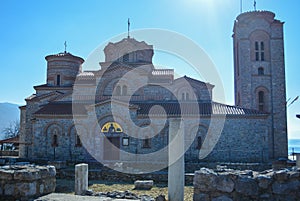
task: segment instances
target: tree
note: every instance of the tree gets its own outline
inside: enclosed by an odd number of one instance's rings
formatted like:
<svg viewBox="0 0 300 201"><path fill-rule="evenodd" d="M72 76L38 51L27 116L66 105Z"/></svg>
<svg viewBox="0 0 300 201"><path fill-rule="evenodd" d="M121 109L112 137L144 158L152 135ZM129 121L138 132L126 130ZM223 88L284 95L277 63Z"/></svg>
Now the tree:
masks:
<svg viewBox="0 0 300 201"><path fill-rule="evenodd" d="M8 127L7 125L7 127L3 129L3 132L5 136L5 139L14 137L18 135L19 133L20 126L19 121L20 120L16 120L12 122L11 121Z"/></svg>

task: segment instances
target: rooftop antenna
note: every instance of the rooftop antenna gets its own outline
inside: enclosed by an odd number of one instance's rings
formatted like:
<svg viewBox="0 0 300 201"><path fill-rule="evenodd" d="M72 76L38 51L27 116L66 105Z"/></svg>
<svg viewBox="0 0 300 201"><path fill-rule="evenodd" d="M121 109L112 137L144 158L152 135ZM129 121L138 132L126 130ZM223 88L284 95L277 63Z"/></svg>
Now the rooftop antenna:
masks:
<svg viewBox="0 0 300 201"><path fill-rule="evenodd" d="M64 53L67 53L66 49L67 47L67 42L65 40L64 45L65 50Z"/></svg>
<svg viewBox="0 0 300 201"><path fill-rule="evenodd" d="M256 11L256 0L254 0L254 11Z"/></svg>
<svg viewBox="0 0 300 201"><path fill-rule="evenodd" d="M128 18L128 38L130 38L130 34L129 36L130 30L130 18Z"/></svg>

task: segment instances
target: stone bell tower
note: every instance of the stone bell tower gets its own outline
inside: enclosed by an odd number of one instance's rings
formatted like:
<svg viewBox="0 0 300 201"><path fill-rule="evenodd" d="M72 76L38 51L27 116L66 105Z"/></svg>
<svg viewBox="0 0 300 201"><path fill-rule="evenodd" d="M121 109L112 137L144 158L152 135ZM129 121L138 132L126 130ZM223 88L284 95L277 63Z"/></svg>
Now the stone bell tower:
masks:
<svg viewBox="0 0 300 201"><path fill-rule="evenodd" d="M241 107L253 109L269 114L269 125L267 130L268 134L269 150L269 155L273 160L282 157L287 157L287 131L286 108L286 96L285 73L284 48L283 29L283 22L276 19L274 13L267 11L253 11L240 14L235 20L233 32L234 58L234 70L235 104Z"/></svg>
<svg viewBox="0 0 300 201"><path fill-rule="evenodd" d="M47 84L48 86L65 87L71 86L74 84L76 77L82 70L82 63L85 61L81 58L73 55L67 52L63 52L65 53L61 53L53 55L46 56L45 58L47 61Z"/></svg>

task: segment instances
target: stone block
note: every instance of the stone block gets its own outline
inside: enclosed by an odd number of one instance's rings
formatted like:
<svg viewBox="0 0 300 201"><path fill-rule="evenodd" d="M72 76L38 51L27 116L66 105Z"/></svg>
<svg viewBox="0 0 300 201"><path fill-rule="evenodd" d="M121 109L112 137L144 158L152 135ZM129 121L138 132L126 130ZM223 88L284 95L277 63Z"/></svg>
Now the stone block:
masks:
<svg viewBox="0 0 300 201"><path fill-rule="evenodd" d="M287 174L288 170L285 169L285 170L276 171L274 175L274 177L277 181L282 182L286 181L288 178L288 172Z"/></svg>
<svg viewBox="0 0 300 201"><path fill-rule="evenodd" d="M266 189L268 188L272 181L271 177L264 175L260 175L257 177L258 185L260 188Z"/></svg>
<svg viewBox="0 0 300 201"><path fill-rule="evenodd" d="M289 172L288 175L289 173L289 178L292 179L299 179L300 177L300 172Z"/></svg>
<svg viewBox="0 0 300 201"><path fill-rule="evenodd" d="M230 177L228 176L230 175L219 175L219 177L217 179L216 183L216 187L219 191L224 192L225 192L229 193L233 191L234 187L234 183Z"/></svg>
<svg viewBox="0 0 300 201"><path fill-rule="evenodd" d="M5 184L4 187L4 195L10 195L8 196L13 195L14 195L14 184Z"/></svg>
<svg viewBox="0 0 300 201"><path fill-rule="evenodd" d="M56 178L47 178L41 181L43 182L40 183L44 184L44 191L45 195L47 193L51 193L55 191L56 185Z"/></svg>
<svg viewBox="0 0 300 201"><path fill-rule="evenodd" d="M207 194L202 193L198 194L196 194L194 193L193 197L193 201L209 201L209 195Z"/></svg>
<svg viewBox="0 0 300 201"><path fill-rule="evenodd" d="M15 180L26 181L31 181L40 179L41 177L38 171L37 170L25 169L24 170L16 171L14 174L14 178Z"/></svg>
<svg viewBox="0 0 300 201"><path fill-rule="evenodd" d="M254 179L250 178L242 177L237 180L235 188L238 193L248 196L254 196L258 195L258 186Z"/></svg>
<svg viewBox="0 0 300 201"><path fill-rule="evenodd" d="M0 180L12 180L13 178L14 170L2 170L1 168L0 173Z"/></svg>
<svg viewBox="0 0 300 201"><path fill-rule="evenodd" d="M166 199L164 195L160 195L156 197L155 200L156 201L166 201Z"/></svg>
<svg viewBox="0 0 300 201"><path fill-rule="evenodd" d="M26 196L24 197L36 195L36 182L28 183L23 182L21 183L17 183L15 186L15 194L21 195L22 197Z"/></svg>
<svg viewBox="0 0 300 201"><path fill-rule="evenodd" d="M138 180L134 182L134 183L135 188L133 189L140 190L149 190L153 187L154 183L153 180Z"/></svg>
<svg viewBox="0 0 300 201"><path fill-rule="evenodd" d="M39 187L39 193L40 195L44 194L44 184L40 184Z"/></svg>
<svg viewBox="0 0 300 201"><path fill-rule="evenodd" d="M55 177L56 173L56 169L55 166L47 166L47 167L49 170L50 177Z"/></svg>
<svg viewBox="0 0 300 201"><path fill-rule="evenodd" d="M287 195L291 193L291 192L295 192L300 190L300 181L296 180L297 181L293 181L286 183L281 183L277 181L273 183L272 188L274 194L282 194Z"/></svg>
<svg viewBox="0 0 300 201"><path fill-rule="evenodd" d="M217 173L216 173L212 170L205 168L201 168L200 170L195 172L194 181L194 188L199 189L199 190L204 192L209 191L215 191L216 189Z"/></svg>

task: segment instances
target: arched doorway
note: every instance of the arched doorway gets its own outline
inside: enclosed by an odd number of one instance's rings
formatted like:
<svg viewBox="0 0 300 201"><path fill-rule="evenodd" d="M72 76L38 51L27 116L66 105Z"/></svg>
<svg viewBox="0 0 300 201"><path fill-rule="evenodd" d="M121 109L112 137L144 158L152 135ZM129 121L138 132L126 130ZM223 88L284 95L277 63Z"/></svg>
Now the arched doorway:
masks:
<svg viewBox="0 0 300 201"><path fill-rule="evenodd" d="M120 139L121 141L120 135L123 131L123 130L119 124L115 122L107 122L102 126L101 131L106 136L103 141L103 149L104 147L103 158L105 160L119 160L120 158Z"/></svg>

